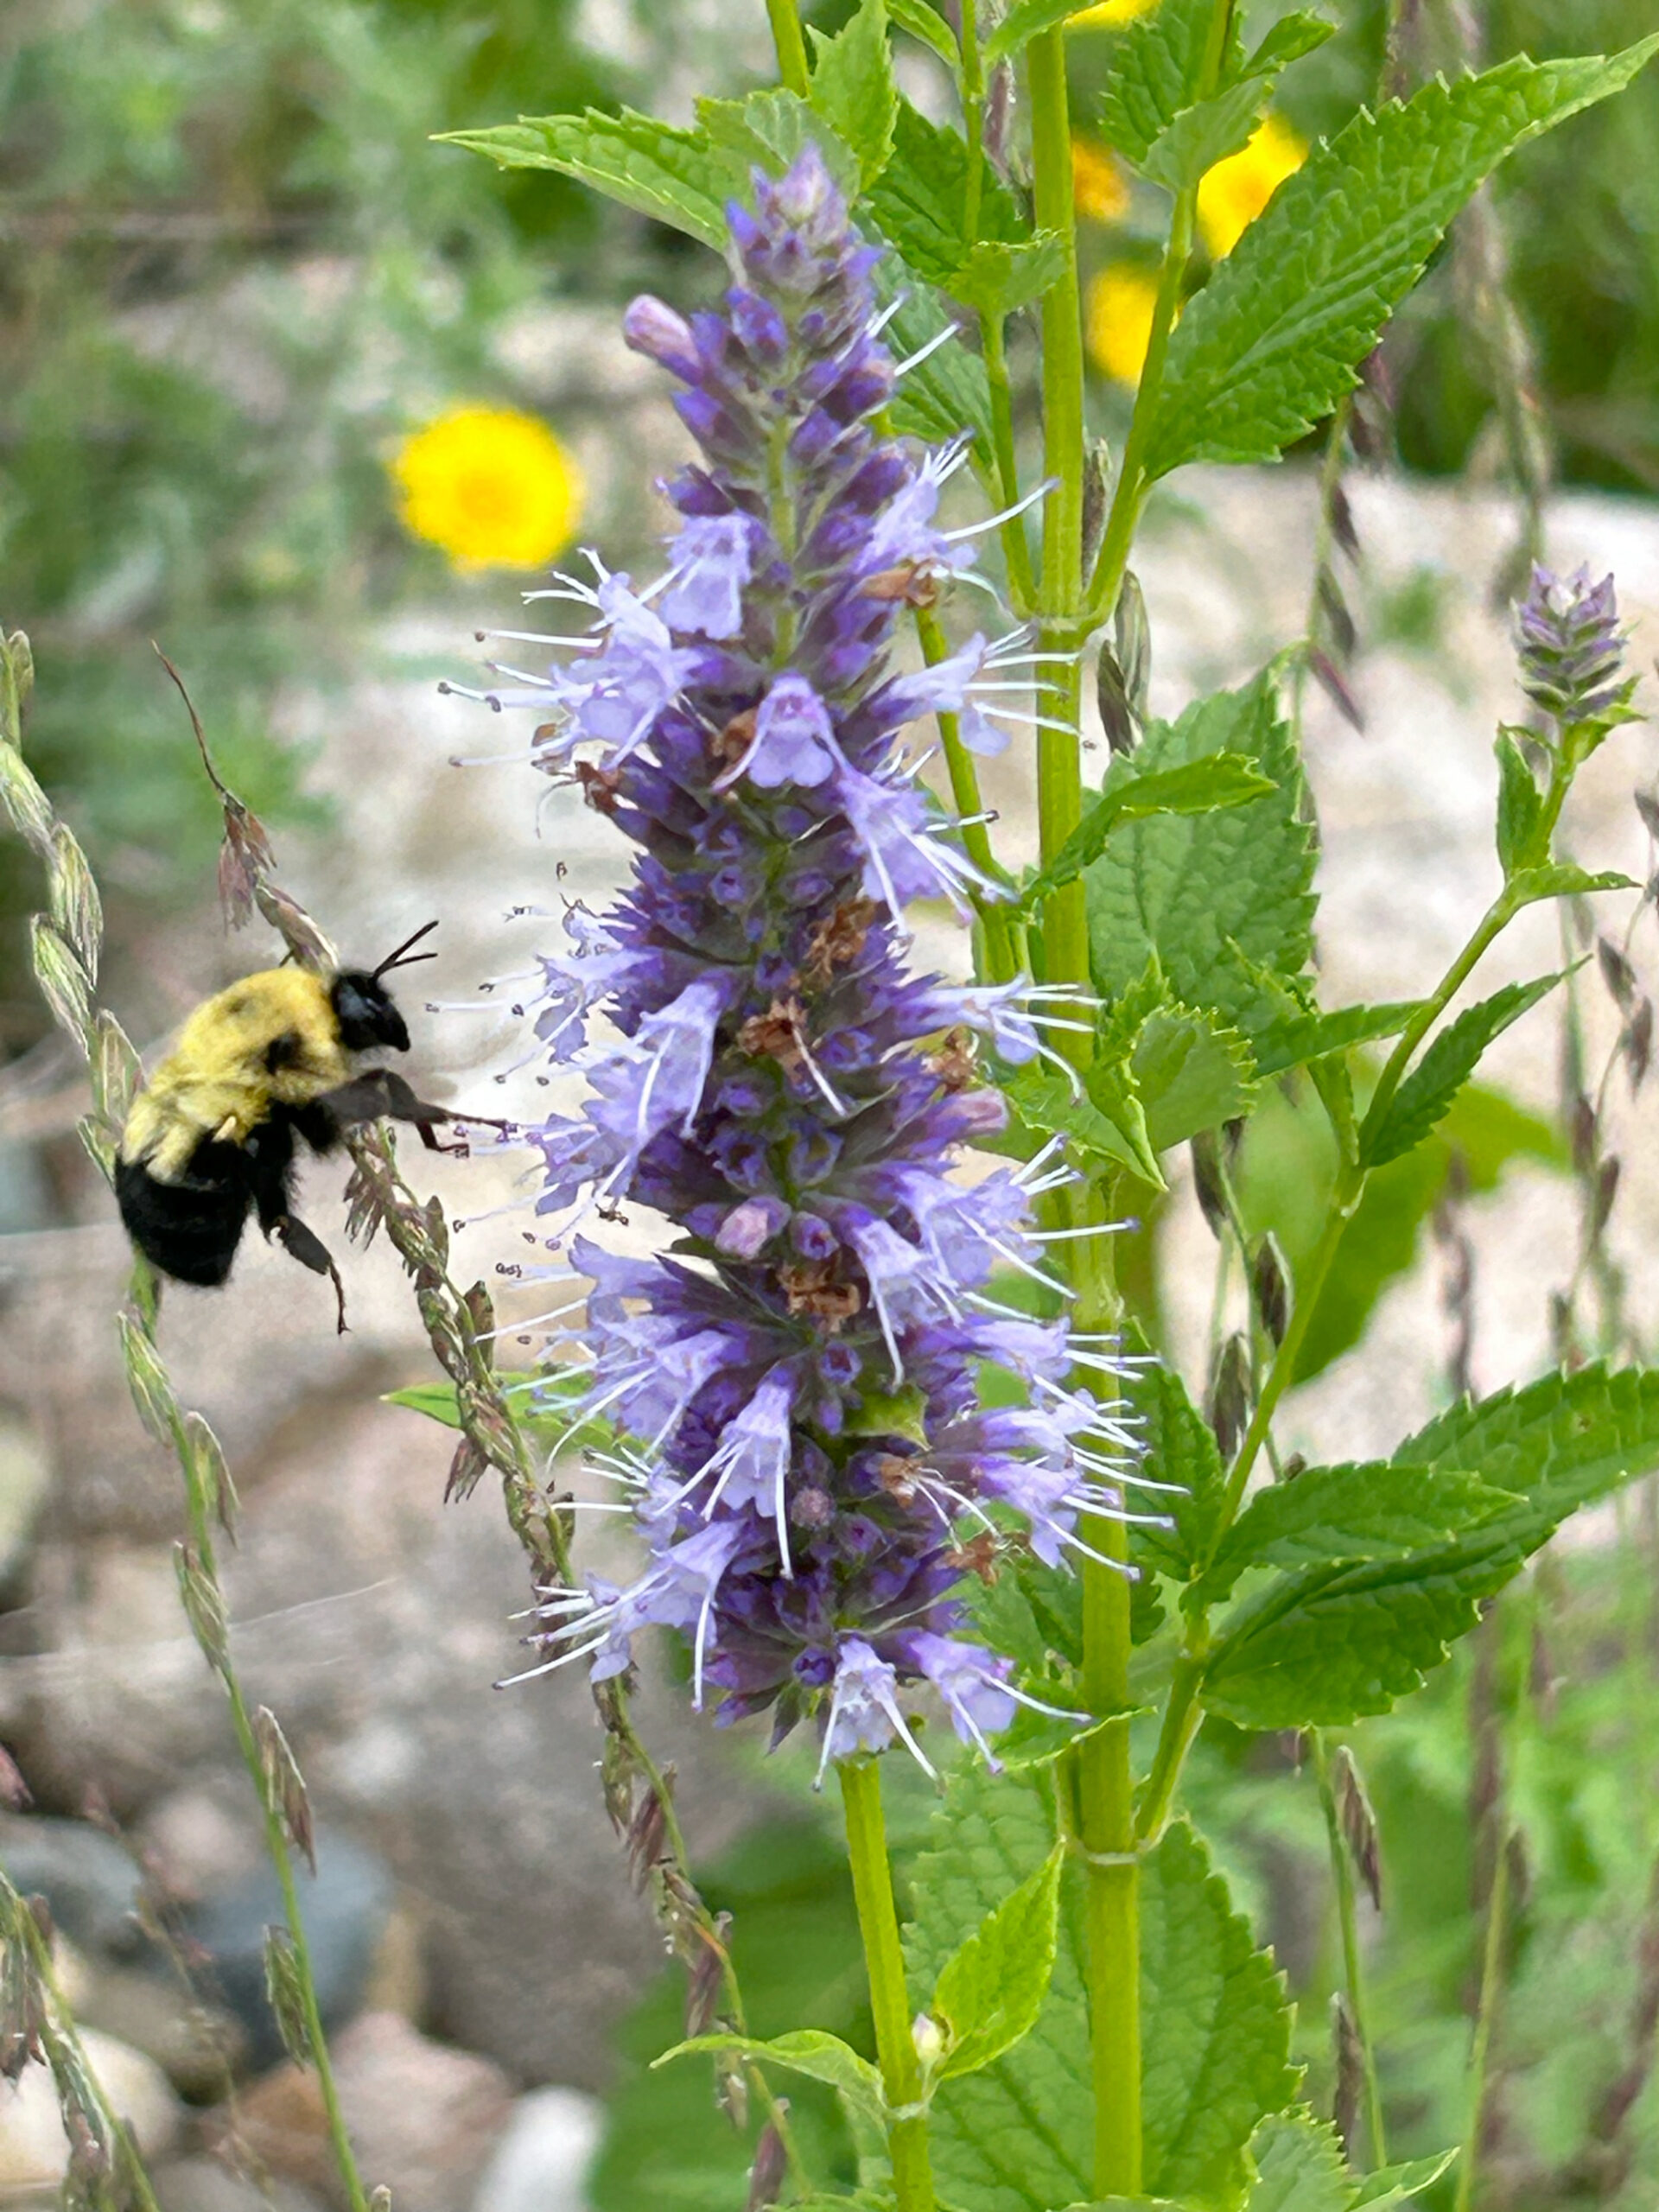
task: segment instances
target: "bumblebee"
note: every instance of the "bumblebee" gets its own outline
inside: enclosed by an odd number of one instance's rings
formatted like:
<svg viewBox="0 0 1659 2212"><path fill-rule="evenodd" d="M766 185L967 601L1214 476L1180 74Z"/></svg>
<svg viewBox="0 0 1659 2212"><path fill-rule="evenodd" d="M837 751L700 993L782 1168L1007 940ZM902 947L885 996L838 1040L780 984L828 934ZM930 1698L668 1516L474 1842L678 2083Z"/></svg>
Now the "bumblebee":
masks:
<svg viewBox="0 0 1659 2212"><path fill-rule="evenodd" d="M358 1070L354 1056L384 1046L404 1052L410 1046L408 1027L381 979L394 968L436 956L410 950L437 925L429 922L372 971L344 969L330 977L286 966L250 975L199 1006L186 1021L176 1046L134 1099L124 1128L114 1185L123 1220L134 1243L160 1272L181 1282L215 1287L226 1281L251 1210L268 1239L274 1236L295 1259L334 1284L340 1331L346 1328L343 1287L327 1249L291 1211L296 1139L319 1155L333 1150L345 1129L382 1116L413 1123L429 1148L445 1151L432 1131L452 1118L443 1109L420 1100L402 1077L386 1067Z"/></svg>

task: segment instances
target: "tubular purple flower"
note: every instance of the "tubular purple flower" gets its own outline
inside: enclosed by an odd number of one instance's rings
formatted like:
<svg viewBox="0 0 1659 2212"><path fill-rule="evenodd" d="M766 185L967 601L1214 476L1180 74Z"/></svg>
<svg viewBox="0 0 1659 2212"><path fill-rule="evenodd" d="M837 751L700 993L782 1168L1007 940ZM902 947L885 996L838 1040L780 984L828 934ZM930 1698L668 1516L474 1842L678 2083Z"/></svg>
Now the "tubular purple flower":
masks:
<svg viewBox="0 0 1659 2212"><path fill-rule="evenodd" d="M906 725L938 709L969 715L982 670L1011 668L1025 640L970 641L938 666L901 675L890 658L909 576L966 574L972 546L934 525L940 487L966 448L912 457L877 420L897 373L879 338L866 249L815 151L731 213L733 283L722 312L684 319L650 300L628 309L626 338L681 381L680 411L703 454L669 489L681 519L659 586L604 571L553 590L594 617L572 659L489 699L537 712L536 761L574 784L638 847L632 884L601 918L575 909L528 1006L548 1058L583 1066L592 1090L577 1119L552 1117L529 1135L543 1154L543 1212L635 1201L675 1224L674 1257L623 1261L576 1237L570 1260L595 1286L576 1339L590 1363L586 1408L623 1438L607 1470L625 1487L650 1560L632 1587L543 1593L544 1667L584 1657L604 1674L625 1666L632 1637L655 1624L692 1638L696 1697L725 1721L770 1711L776 1737L816 1716L826 1761L913 1739L900 1702L906 1685L931 1684L962 1738L984 1750L1020 1700L1009 1662L962 1640L964 1575L1022 1536L1046 1558L1071 1547L1078 1512L1111 1510L1117 1493L1096 1478L1125 1448L1110 1408L1069 1389L1078 1351L1062 1321L1033 1321L993 1302L993 1272L1046 1277L1030 1218L1032 1192L1064 1178L1047 1158L965 1181L954 1171L961 1147L1002 1130L1007 1109L975 1072L976 1038L1016 1065L1048 1052L1039 1031L1076 1009L1029 984L969 990L909 968L903 909L917 898L995 896L899 749ZM1002 1414L981 1408L977 1381L988 1363L1023 1378L1040 1401ZM601 1049L582 1042L589 1013L603 1011L623 1041Z"/></svg>

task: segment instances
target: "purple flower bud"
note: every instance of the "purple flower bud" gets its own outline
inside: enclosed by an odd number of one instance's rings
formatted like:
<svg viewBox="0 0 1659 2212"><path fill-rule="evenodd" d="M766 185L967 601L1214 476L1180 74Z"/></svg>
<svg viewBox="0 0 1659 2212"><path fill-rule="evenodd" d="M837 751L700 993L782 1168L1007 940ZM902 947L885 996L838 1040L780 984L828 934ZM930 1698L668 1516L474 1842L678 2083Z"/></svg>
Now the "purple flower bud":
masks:
<svg viewBox="0 0 1659 2212"><path fill-rule="evenodd" d="M1618 624L1614 579L1611 574L1592 586L1586 566L1563 581L1541 566L1535 565L1529 598L1516 610L1522 684L1528 696L1562 723L1588 721L1629 697L1630 683L1619 680L1625 634Z"/></svg>

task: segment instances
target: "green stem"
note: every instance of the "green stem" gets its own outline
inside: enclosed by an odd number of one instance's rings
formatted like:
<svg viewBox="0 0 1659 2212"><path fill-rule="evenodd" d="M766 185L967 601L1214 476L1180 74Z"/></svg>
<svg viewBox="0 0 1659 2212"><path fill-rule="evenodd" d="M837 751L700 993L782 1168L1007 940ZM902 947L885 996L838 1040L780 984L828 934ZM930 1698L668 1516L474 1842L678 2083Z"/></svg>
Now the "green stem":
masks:
<svg viewBox="0 0 1659 2212"><path fill-rule="evenodd" d="M1006 353L1003 318L983 311L980 318L982 349L989 393L994 456L1000 505L1006 508L1016 504L1020 496L1017 454L1014 429L1012 389ZM999 536L1007 568L1013 609L1023 620L1036 605L1037 591L1023 516L1012 516L999 525Z"/></svg>
<svg viewBox="0 0 1659 2212"><path fill-rule="evenodd" d="M1065 35L1058 26L1040 34L1027 46L1036 224L1065 241L1062 274L1043 299L1044 466L1056 485L1046 506L1043 535L1039 644L1055 658L1041 664L1043 711L1063 728L1039 731L1039 811L1043 861L1053 858L1081 817L1080 669L1073 655L1083 639L1084 372ZM1139 2193L1141 2146L1138 1887L1128 1719L1092 1734L1077 1754L1078 1827L1087 1861L1088 1985L1095 2124L1093 2171L1101 2196ZM1084 1523L1084 1541L1100 1556L1082 1560L1084 1695L1094 1713L1121 1713L1128 1707L1130 1638L1125 1529L1093 1516ZM1090 970L1084 887L1079 880L1049 896L1042 917L1045 980L1090 985ZM1116 1313L1102 1238L1077 1245L1077 1325L1096 1329ZM1093 1051L1091 1038L1068 1035L1071 1058L1086 1066ZM1107 1218L1094 1191L1086 1201L1095 1221Z"/></svg>
<svg viewBox="0 0 1659 2212"><path fill-rule="evenodd" d="M1373 2046L1369 2027L1357 1933L1357 1903L1352 1860L1342 1830L1340 1815L1330 1774L1327 1745L1324 1731L1310 1731L1313 1761L1326 1827L1329 1853L1337 1898L1348 2009L1362 2054L1371 2165L1377 2169L1387 2164L1385 2125Z"/></svg>
<svg viewBox="0 0 1659 2212"><path fill-rule="evenodd" d="M1119 474L1086 598L1090 627L1108 620L1114 610L1150 482L1144 463L1155 423L1170 339L1184 289L1195 228L1198 187L1196 182L1176 195L1161 266L1147 345ZM1218 85L1231 23L1233 0L1217 0L1210 27L1198 98L1208 98Z"/></svg>
<svg viewBox="0 0 1659 2212"><path fill-rule="evenodd" d="M1506 1834L1500 1840L1494 1869L1483 1955L1482 1972L1471 2061L1471 2084L1468 2126L1459 2165L1453 2212L1471 2212L1484 2113L1491 2034L1500 1991L1503 1944L1508 1911L1510 1840Z"/></svg>
<svg viewBox="0 0 1659 2212"><path fill-rule="evenodd" d="M879 2061L886 2099L893 2113L887 2136L898 2212L932 2212L934 2200L920 2063L914 2041L885 1831L879 1761L856 1758L838 1763L856 1909L867 1965Z"/></svg>
<svg viewBox="0 0 1659 2212"><path fill-rule="evenodd" d="M976 818L984 810L976 762L960 737L960 716L941 711L937 715L954 802L961 820L963 847L977 870L995 882L1006 882L1006 875L995 857L984 823ZM976 893L973 902L982 933L987 979L997 982L1012 981L1020 972L1021 963L1007 903ZM947 658L951 649L937 617L929 607L915 609L916 628L925 659L931 665Z"/></svg>
<svg viewBox="0 0 1659 2212"><path fill-rule="evenodd" d="M804 99L809 95L810 78L804 40L796 0L767 0L768 15L778 60L779 77L785 88Z"/></svg>

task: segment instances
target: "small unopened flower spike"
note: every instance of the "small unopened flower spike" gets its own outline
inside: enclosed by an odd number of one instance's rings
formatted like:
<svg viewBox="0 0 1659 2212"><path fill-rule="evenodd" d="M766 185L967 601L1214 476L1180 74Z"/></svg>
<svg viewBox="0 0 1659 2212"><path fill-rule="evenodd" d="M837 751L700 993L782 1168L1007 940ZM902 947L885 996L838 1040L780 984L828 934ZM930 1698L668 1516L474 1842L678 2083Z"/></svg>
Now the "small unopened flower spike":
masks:
<svg viewBox="0 0 1659 2212"><path fill-rule="evenodd" d="M1585 721L1626 704L1634 680L1620 678L1625 633L1619 625L1614 579L1611 573L1592 585L1587 566L1563 580L1540 565L1534 566L1530 593L1516 612L1522 683L1527 696L1564 725Z"/></svg>
<svg viewBox="0 0 1659 2212"><path fill-rule="evenodd" d="M899 1743L932 1773L912 1710L921 1685L964 1741L988 1754L1021 1699L1009 1662L966 1639L963 1587L1020 1529L1051 1560L1075 1548L1079 1516L1122 1510L1116 1478L1135 1456L1104 1407L1069 1388L1080 1354L1065 1325L1009 1313L988 1294L994 1272L1049 1280L1029 1217L1033 1187L1052 1187L1048 1160L960 1180L957 1155L1002 1129L1006 1109L975 1071L976 1039L1008 1065L1057 1056L1043 1033L1079 1020L1077 1005L1027 986L964 989L911 968L905 908L920 898L995 897L900 750L910 726L934 712L1030 721L1001 702L1028 691L1022 639L969 641L936 665L906 672L893 658L910 576L941 592L973 566L970 533L941 531L936 509L963 446L916 454L882 427L895 376L872 294L873 262L819 156L811 149L730 215L731 282L721 310L687 319L652 299L627 310L626 340L677 380L679 415L702 451L669 489L678 519L661 579L641 587L601 564L553 588L593 620L582 650L487 696L535 715L534 760L580 790L637 848L631 887L602 917L575 906L521 998L544 1059L585 1071L589 1097L531 1133L544 1162L537 1206L594 1289L584 1323L556 1330L590 1362L582 1420L608 1421L621 1440L608 1459L650 1553L633 1584L543 1592L530 1675L584 1662L601 1680L625 1670L639 1630L667 1625L690 1641L693 1701L723 1722L767 1711L777 1738L813 1718L827 1764ZM639 1205L674 1224L673 1257L620 1258L588 1236L621 1205ZM984 1409L976 1381L985 1362L1013 1368L1036 1394L1036 1409ZM607 1016L620 1043L588 1046L593 1015Z"/></svg>

